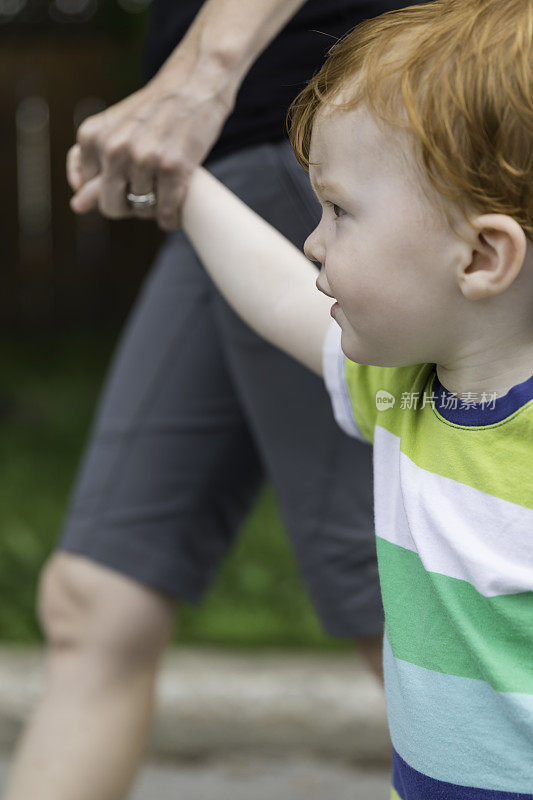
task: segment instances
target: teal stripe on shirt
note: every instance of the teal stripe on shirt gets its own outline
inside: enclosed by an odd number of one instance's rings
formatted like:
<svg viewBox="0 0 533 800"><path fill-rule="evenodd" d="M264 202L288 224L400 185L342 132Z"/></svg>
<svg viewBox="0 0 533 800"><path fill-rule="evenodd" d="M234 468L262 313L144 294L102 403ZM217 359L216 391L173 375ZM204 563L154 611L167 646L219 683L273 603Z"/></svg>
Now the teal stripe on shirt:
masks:
<svg viewBox="0 0 533 800"><path fill-rule="evenodd" d="M387 707L392 743L399 755L414 769L437 780L485 789L519 793L531 792L533 785L533 696L528 694L508 693L502 696L483 681L447 675L395 659L386 636L384 646L384 660Z"/></svg>

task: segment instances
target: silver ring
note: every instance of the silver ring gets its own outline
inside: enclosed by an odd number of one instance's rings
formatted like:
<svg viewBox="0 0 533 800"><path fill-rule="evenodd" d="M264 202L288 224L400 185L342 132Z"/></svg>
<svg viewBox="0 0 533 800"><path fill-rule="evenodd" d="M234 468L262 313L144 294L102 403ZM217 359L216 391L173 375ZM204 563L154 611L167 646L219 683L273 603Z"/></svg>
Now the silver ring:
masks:
<svg viewBox="0 0 533 800"><path fill-rule="evenodd" d="M125 195L128 202L133 208L140 209L149 208L155 206L157 202L155 193L153 191L146 194L139 195L129 192Z"/></svg>

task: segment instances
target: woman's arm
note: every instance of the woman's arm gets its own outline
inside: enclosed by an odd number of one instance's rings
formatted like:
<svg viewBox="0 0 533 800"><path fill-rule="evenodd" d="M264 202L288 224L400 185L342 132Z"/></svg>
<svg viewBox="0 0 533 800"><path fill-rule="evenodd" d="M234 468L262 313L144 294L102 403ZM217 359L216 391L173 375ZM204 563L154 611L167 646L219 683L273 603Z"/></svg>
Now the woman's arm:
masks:
<svg viewBox="0 0 533 800"><path fill-rule="evenodd" d="M190 176L197 165L201 164L217 139L234 106L239 88L252 64L306 0L205 0L185 36L158 72L146 86L102 112L85 120L78 130L77 141L67 155L67 177L75 194L71 201L71 208L78 213L85 213L96 208L107 217L114 218L137 216L156 219L163 230L179 228L181 209ZM151 191L157 185L158 201L156 206L140 211L133 209L126 201L127 185L133 192L143 194Z"/></svg>
<svg viewBox="0 0 533 800"><path fill-rule="evenodd" d="M308 259L282 235L247 206L203 168L198 168L193 174L183 209L183 228L211 277L223 295L239 316L261 336L318 374L322 375L322 347L330 320L331 300L319 292L315 285L317 271Z"/></svg>

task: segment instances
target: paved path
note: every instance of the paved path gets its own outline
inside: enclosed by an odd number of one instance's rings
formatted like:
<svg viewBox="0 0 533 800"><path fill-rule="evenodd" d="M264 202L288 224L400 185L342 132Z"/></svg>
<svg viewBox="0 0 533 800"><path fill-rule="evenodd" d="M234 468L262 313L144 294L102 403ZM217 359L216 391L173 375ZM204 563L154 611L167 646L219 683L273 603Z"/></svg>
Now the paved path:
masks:
<svg viewBox="0 0 533 800"><path fill-rule="evenodd" d="M390 792L388 773L384 771L362 772L334 762L300 757L284 760L255 757L234 757L198 763L191 766L150 763L143 770L129 800L220 800L302 800L323 800L328 797L337 800L388 800ZM0 795L7 771L7 758L0 756Z"/></svg>
<svg viewBox="0 0 533 800"><path fill-rule="evenodd" d="M264 653L244 653L205 649L180 648L166 652L158 684L154 731L150 744L151 755L158 758L187 759L225 758L233 754L294 756L341 760L365 768L387 764L390 759L390 745L386 727L383 690L354 654ZM0 748L11 748L38 699L43 683L43 652L38 648L16 648L0 646Z"/></svg>

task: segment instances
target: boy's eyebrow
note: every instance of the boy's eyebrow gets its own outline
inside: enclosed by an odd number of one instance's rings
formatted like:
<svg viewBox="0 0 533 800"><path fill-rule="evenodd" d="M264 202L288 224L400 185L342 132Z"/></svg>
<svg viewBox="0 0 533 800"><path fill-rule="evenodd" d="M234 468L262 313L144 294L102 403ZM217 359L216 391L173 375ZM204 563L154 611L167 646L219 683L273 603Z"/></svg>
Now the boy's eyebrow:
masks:
<svg viewBox="0 0 533 800"><path fill-rule="evenodd" d="M343 189L340 185L333 182L323 181L325 180L319 180L315 183L309 178L311 186L316 196L319 198L328 190L334 193L344 193Z"/></svg>

